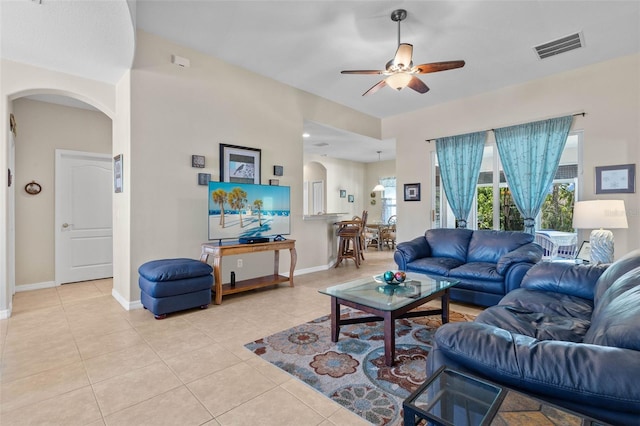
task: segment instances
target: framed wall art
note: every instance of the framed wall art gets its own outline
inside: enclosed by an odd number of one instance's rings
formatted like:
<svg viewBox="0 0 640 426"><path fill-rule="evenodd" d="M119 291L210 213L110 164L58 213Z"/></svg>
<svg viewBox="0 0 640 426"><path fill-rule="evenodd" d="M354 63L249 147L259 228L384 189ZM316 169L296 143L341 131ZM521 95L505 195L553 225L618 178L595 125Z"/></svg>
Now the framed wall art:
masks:
<svg viewBox="0 0 640 426"><path fill-rule="evenodd" d="M123 155L119 154L113 158L114 162L113 165L114 187L114 193L123 193Z"/></svg>
<svg viewBox="0 0 640 426"><path fill-rule="evenodd" d="M207 173L198 173L198 185L208 185L210 180L211 180L211 174Z"/></svg>
<svg viewBox="0 0 640 426"><path fill-rule="evenodd" d="M595 168L596 189L595 194L627 193L635 193L635 164L623 164L625 165L604 166Z"/></svg>
<svg viewBox="0 0 640 426"><path fill-rule="evenodd" d="M585 261L589 261L590 259L590 252L591 248L590 246L590 242L586 241L583 241L576 256L576 259L579 259Z"/></svg>
<svg viewBox="0 0 640 426"><path fill-rule="evenodd" d="M346 190L340 190L339 193L340 194L340 198L346 198Z"/></svg>
<svg viewBox="0 0 640 426"><path fill-rule="evenodd" d="M353 203L354 201L354 195L348 195L348 201L349 203Z"/></svg>
<svg viewBox="0 0 640 426"><path fill-rule="evenodd" d="M261 149L224 144L220 144L220 182L230 182L256 184L261 184Z"/></svg>
<svg viewBox="0 0 640 426"><path fill-rule="evenodd" d="M192 155L192 167L197 168L204 168L205 166L205 156L201 155Z"/></svg>
<svg viewBox="0 0 640 426"><path fill-rule="evenodd" d="M412 183L410 184L404 184L404 201L420 201L420 183Z"/></svg>

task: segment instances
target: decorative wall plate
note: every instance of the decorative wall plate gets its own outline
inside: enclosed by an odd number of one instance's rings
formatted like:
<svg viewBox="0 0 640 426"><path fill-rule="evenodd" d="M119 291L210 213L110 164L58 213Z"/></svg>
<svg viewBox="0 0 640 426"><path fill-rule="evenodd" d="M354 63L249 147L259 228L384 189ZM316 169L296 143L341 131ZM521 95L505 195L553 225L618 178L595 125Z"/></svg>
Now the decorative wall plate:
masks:
<svg viewBox="0 0 640 426"><path fill-rule="evenodd" d="M33 181L25 185L25 190L28 194L35 195L39 194L40 193L42 189L41 185Z"/></svg>

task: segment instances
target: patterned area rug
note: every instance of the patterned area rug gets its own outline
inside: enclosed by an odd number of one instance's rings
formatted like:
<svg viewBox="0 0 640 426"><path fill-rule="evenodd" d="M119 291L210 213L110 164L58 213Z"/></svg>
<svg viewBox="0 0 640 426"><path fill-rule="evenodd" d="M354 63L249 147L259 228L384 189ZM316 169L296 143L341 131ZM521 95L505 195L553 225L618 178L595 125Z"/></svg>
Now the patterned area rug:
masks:
<svg viewBox="0 0 640 426"><path fill-rule="evenodd" d="M339 342L331 343L329 315L320 318L247 344L246 348L312 387L375 425L402 425L402 401L426 379L426 361L433 333L441 324L441 316L396 320L396 361L393 367L384 366L383 322L373 322L342 326ZM472 321L475 317L451 311L449 321ZM347 308L342 311L342 318L361 316L361 312Z"/></svg>

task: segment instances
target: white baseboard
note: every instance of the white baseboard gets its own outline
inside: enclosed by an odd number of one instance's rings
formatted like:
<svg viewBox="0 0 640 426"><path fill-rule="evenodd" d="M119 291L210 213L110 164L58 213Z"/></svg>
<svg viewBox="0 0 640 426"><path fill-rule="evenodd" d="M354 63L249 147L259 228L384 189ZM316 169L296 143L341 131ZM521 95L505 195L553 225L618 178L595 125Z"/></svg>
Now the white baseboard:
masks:
<svg viewBox="0 0 640 426"><path fill-rule="evenodd" d="M6 319L10 318L12 311L12 302L10 302L9 305L8 309L2 310L0 310L0 320Z"/></svg>
<svg viewBox="0 0 640 426"><path fill-rule="evenodd" d="M144 307L143 306L140 300L131 301L131 302L128 301L123 297L114 289L112 289L112 296L117 302L122 305L124 309L128 311L136 309L141 309Z"/></svg>
<svg viewBox="0 0 640 426"><path fill-rule="evenodd" d="M29 291L56 287L56 285L54 281L46 281L48 282L34 283L33 284L17 285L15 287L15 291L18 292Z"/></svg>
<svg viewBox="0 0 640 426"><path fill-rule="evenodd" d="M296 269L294 272L294 277L300 275L323 271L330 269L335 263L329 263L331 264L317 266L309 268L301 269ZM288 276L288 273L282 275L287 276Z"/></svg>

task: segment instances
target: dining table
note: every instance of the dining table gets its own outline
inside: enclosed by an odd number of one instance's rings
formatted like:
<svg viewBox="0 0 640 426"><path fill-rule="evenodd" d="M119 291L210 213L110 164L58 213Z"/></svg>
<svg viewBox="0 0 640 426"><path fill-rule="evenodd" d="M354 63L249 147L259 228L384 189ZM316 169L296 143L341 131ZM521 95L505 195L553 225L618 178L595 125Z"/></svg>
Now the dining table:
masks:
<svg viewBox="0 0 640 426"><path fill-rule="evenodd" d="M372 221L374 222L369 222L366 224L366 228L375 229L375 234L378 236L375 238L377 241L377 248L378 250L382 250L383 244L382 238L381 238L383 230L389 227L390 226L388 223L380 221Z"/></svg>

